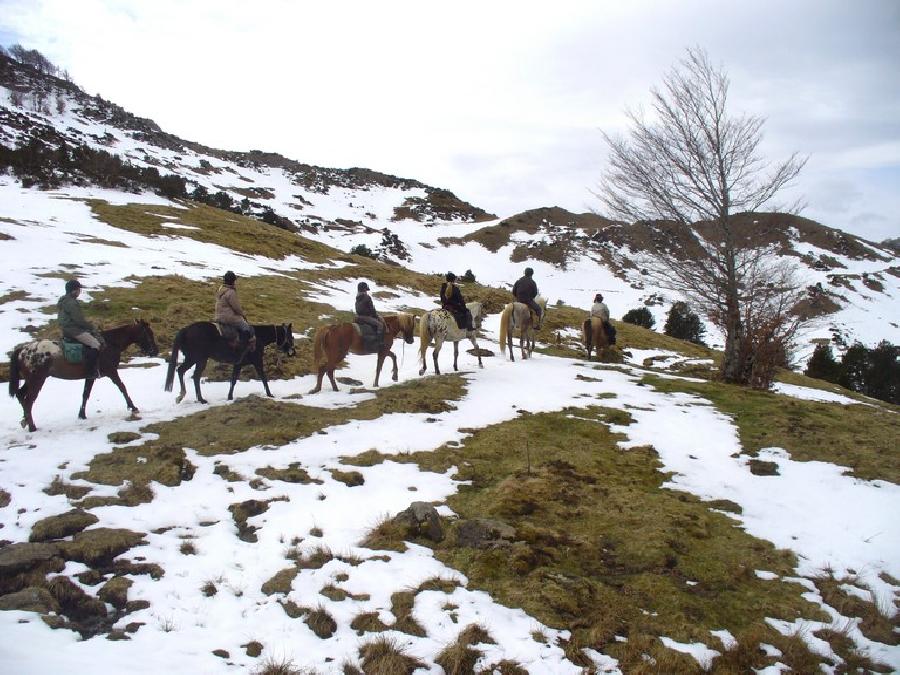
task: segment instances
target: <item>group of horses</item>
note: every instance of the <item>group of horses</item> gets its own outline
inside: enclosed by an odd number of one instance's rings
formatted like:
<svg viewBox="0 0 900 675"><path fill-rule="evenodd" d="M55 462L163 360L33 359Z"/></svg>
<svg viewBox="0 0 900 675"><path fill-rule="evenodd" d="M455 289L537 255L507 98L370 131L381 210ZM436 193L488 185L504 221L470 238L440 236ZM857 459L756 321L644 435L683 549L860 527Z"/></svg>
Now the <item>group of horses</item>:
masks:
<svg viewBox="0 0 900 675"><path fill-rule="evenodd" d="M466 305L472 316L473 330L459 327L454 316L445 309L430 310L419 317L402 312L384 317L384 337L377 351L366 350L359 324L346 322L319 327L313 337L313 357L316 385L309 393L319 393L326 374L334 391L338 390L334 375L335 370L348 354L378 354L374 386L378 386L381 371L387 356L392 360L392 381L398 381L397 359L391 347L398 335L411 345L417 332L420 340L421 376L427 371L427 349L433 341L432 359L435 373L440 374L438 356L444 342L452 342L454 347L453 369L458 370L458 345L464 338L471 341L480 368L483 364L477 338L485 313L483 303L471 302ZM181 403L186 393L184 374L192 367L195 392L198 402L205 403L200 387L200 381L209 359L233 365L227 399L232 400L235 384L244 365L253 365L268 397L272 397L263 363L263 353L266 346L274 344L281 354L292 356L296 353L291 323L276 325L255 325L256 348L241 355L212 322L197 322L178 330L173 341L164 388L172 392L176 371L181 389L175 401ZM17 398L23 409L22 426L33 432L36 428L32 416L34 402L48 377L74 380L85 379L79 418L85 419L85 408L95 380L87 375L84 364L66 362L59 344L50 340L39 340L15 347L10 360L9 395ZM102 332L105 345L98 359L99 374L110 378L120 390L133 416L139 412L118 373L122 353L131 345L137 345L144 356L155 357L159 352L152 329L145 320L136 321ZM500 347L514 361L512 338L515 332L519 333L522 359L530 358L534 348L535 335L540 326L539 320L526 304L512 302L501 313ZM592 347L599 349L606 344L602 323L588 319L583 325L584 339L589 359ZM546 299L538 298L538 303L546 314ZM185 357L178 365L179 355Z"/></svg>

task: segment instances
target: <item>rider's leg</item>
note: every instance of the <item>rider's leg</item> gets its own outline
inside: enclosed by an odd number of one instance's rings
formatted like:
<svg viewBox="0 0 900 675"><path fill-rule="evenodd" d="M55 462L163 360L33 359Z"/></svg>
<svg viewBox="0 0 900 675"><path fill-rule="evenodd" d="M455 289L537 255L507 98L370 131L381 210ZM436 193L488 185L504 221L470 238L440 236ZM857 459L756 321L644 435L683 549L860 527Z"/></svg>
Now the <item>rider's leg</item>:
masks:
<svg viewBox="0 0 900 675"><path fill-rule="evenodd" d="M83 354L83 359L85 367L85 375L87 379L95 379L100 377L98 366L99 352L101 345L100 341L90 333L84 332L76 336L75 339L84 345Z"/></svg>

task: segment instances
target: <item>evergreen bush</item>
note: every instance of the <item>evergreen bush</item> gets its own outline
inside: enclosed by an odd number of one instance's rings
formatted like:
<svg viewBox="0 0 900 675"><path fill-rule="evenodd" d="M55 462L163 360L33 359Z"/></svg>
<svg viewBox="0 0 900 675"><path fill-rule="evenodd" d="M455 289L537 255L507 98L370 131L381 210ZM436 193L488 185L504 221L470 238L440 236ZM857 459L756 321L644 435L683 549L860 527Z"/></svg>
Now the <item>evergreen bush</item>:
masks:
<svg viewBox="0 0 900 675"><path fill-rule="evenodd" d="M664 329L664 334L697 344L703 344L703 339L705 328L700 319L684 301L678 301L673 304L668 314Z"/></svg>
<svg viewBox="0 0 900 675"><path fill-rule="evenodd" d="M655 323L655 321L649 309L645 307L630 310L622 317L622 321L643 327L648 329L652 329Z"/></svg>

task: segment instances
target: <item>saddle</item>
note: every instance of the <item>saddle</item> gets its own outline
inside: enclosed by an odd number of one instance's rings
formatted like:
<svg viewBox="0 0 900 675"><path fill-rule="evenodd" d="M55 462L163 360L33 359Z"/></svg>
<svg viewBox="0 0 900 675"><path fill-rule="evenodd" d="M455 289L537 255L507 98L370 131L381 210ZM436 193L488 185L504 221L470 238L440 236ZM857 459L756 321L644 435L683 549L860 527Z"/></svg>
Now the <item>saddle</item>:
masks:
<svg viewBox="0 0 900 675"><path fill-rule="evenodd" d="M73 340L64 336L59 346L61 346L64 359L67 363L74 364L79 364L83 363L83 349L84 345L76 340Z"/></svg>
<svg viewBox="0 0 900 675"><path fill-rule="evenodd" d="M221 324L217 322L213 322L222 338L223 339L228 342L229 346L232 350L237 350L239 346L240 335L236 327L230 324Z"/></svg>

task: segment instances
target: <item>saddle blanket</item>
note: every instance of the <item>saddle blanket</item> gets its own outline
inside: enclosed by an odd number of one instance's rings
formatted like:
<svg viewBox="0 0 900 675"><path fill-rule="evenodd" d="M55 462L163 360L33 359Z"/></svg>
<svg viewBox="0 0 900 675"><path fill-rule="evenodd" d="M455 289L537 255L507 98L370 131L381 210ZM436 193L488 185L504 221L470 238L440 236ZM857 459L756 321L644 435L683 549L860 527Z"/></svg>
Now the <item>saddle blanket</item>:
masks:
<svg viewBox="0 0 900 675"><path fill-rule="evenodd" d="M79 364L83 362L83 344L77 341L74 341L64 338L61 345L65 361L72 364Z"/></svg>

